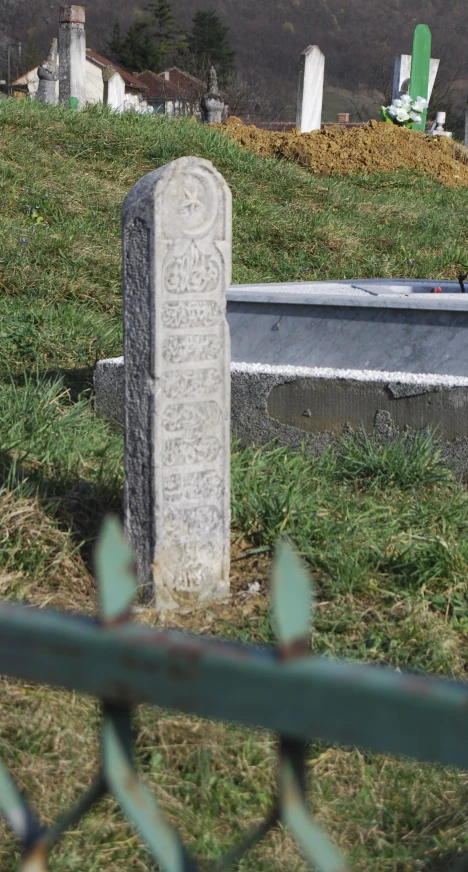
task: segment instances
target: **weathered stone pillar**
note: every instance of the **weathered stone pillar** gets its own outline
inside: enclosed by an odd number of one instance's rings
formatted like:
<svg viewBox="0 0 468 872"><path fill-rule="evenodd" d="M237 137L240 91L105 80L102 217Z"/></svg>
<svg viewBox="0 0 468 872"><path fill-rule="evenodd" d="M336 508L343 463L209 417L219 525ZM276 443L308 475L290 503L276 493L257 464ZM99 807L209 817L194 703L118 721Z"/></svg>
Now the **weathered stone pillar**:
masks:
<svg viewBox="0 0 468 872"><path fill-rule="evenodd" d="M202 116L202 120L206 123L221 123L225 106L218 89L217 76L214 67L211 66L208 91L207 94L203 94L200 101L200 105Z"/></svg>
<svg viewBox="0 0 468 872"><path fill-rule="evenodd" d="M128 538L134 550L138 577L148 596L154 595L156 608L164 609L227 595L229 588L230 513L230 337L225 315L225 294L231 278L231 195L228 186L209 161L186 156L142 177L125 199L122 215L125 389L125 520Z"/></svg>
<svg viewBox="0 0 468 872"><path fill-rule="evenodd" d="M321 122L323 95L325 57L317 45L308 47L301 53L296 120L297 126L302 134L321 129Z"/></svg>
<svg viewBox="0 0 468 872"><path fill-rule="evenodd" d="M77 98L79 109L86 105L86 38L84 25L85 21L85 7L76 5L60 6L59 55L59 98L61 103L68 104L71 97Z"/></svg>
<svg viewBox="0 0 468 872"><path fill-rule="evenodd" d="M57 58L57 40L55 37L52 41L47 59L38 68L38 73L39 83L36 98L40 101L54 105L58 103L58 82L59 76Z"/></svg>
<svg viewBox="0 0 468 872"><path fill-rule="evenodd" d="M124 112L125 96L125 83L120 74L116 72L112 66L107 66L102 69L103 87L103 103L117 111Z"/></svg>

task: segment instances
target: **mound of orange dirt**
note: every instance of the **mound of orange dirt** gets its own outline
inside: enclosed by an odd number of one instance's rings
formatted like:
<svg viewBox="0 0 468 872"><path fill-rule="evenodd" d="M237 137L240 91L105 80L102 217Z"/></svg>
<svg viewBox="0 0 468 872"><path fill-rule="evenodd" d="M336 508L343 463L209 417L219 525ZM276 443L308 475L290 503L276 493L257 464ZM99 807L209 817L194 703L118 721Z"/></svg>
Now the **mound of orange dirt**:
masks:
<svg viewBox="0 0 468 872"><path fill-rule="evenodd" d="M468 186L468 149L446 137L436 137L388 123L373 121L360 127L350 128L340 125L333 125L309 134L302 134L296 129L290 132L272 132L243 124L238 118L229 117L224 125L219 125L222 132L241 145L262 156L283 156L309 168L311 172L323 176L335 175L340 176L381 172L389 173L401 168L414 169L429 175L448 186Z"/></svg>

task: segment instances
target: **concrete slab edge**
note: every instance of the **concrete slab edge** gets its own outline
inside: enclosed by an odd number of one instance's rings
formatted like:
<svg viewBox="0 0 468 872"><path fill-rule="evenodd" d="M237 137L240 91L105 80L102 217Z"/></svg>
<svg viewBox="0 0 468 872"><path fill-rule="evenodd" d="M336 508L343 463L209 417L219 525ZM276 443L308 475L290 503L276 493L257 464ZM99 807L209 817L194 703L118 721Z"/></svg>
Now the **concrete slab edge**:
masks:
<svg viewBox="0 0 468 872"><path fill-rule="evenodd" d="M349 379L358 381L387 382L415 385L426 385L430 387L461 387L468 386L468 377L425 373L413 373L393 371L342 369L333 368L301 367L290 365L271 365L260 363L248 363L232 362L231 367L231 373L248 373L260 375L275 375L290 380L298 378L322 378ZM117 359L123 361L122 357Z"/></svg>
<svg viewBox="0 0 468 872"><path fill-rule="evenodd" d="M468 378L434 374L285 366L245 363L231 363L231 430L241 445L262 444L272 441L295 448L305 446L317 456L353 429L345 423L339 435L327 428L313 433L289 424L270 414L269 407L275 390L290 383L292 392L298 388L316 390L320 382L324 382L323 398L335 386L342 385L346 395L361 389L372 394L372 387L386 389L389 396L396 400L410 403L426 395L448 405L451 413L457 417L457 429L460 436L449 441L440 440L443 458L456 474L464 478L468 478ZM101 360L96 366L94 377L96 414L122 428L124 387L124 358L119 357ZM377 409L373 422L374 432L381 441L393 440L402 432L402 428L395 425L388 411ZM411 413L403 429L414 433L421 427L412 426Z"/></svg>

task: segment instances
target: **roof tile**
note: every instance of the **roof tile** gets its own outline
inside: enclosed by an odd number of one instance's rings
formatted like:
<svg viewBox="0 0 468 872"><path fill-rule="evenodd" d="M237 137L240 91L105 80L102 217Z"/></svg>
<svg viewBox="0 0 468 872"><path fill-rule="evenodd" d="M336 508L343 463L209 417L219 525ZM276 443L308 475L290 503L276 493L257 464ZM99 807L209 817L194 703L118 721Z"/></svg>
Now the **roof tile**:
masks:
<svg viewBox="0 0 468 872"><path fill-rule="evenodd" d="M161 77L157 74L149 70L146 70L141 73L137 73L135 77L138 81L144 84L148 89L145 97L150 100L180 100L181 96L180 90L168 81Z"/></svg>

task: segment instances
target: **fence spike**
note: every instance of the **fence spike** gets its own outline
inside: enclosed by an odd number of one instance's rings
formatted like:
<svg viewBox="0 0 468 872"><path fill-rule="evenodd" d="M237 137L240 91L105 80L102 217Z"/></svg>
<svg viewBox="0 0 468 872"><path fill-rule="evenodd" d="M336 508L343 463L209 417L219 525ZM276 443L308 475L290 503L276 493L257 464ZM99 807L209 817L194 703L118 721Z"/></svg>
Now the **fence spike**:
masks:
<svg viewBox="0 0 468 872"><path fill-rule="evenodd" d="M1 761L0 762L0 809L11 828L26 846L37 838L41 831L41 827L37 818L34 812L22 795L15 782Z"/></svg>
<svg viewBox="0 0 468 872"><path fill-rule="evenodd" d="M104 712L104 720L102 732L102 741L104 772L109 788L127 817L139 831L147 847L162 869L168 872L198 872L198 867L189 855L176 832L161 812L155 798L141 781L134 768L131 755L130 711L122 707L106 705Z"/></svg>
<svg viewBox="0 0 468 872"><path fill-rule="evenodd" d="M343 856L314 820L306 805L305 788L302 782L305 778L305 748L303 744L286 740L282 744L280 758L279 781L279 796L280 816L283 823L288 829L307 859L311 869L316 869L320 872L351 872Z"/></svg>
<svg viewBox="0 0 468 872"><path fill-rule="evenodd" d="M287 539L283 539L277 546L273 565L272 608L277 638L281 647L281 654L283 658L289 658L307 653L313 603L313 593L312 582L299 555Z"/></svg>
<svg viewBox="0 0 468 872"><path fill-rule="evenodd" d="M119 520L109 515L103 524L95 551L94 561L99 593L100 616L103 623L110 624L124 620L128 615L130 607L135 595L137 588L133 570L133 557L132 552L125 540L123 530Z"/></svg>

